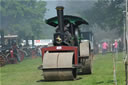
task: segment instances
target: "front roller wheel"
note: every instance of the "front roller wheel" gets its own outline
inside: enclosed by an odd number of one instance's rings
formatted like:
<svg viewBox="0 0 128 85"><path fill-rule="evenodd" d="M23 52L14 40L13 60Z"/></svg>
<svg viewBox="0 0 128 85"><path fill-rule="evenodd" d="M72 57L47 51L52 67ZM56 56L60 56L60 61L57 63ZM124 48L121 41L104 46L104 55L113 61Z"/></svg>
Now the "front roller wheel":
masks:
<svg viewBox="0 0 128 85"><path fill-rule="evenodd" d="M76 79L77 73L76 71L78 70L73 66L74 62L73 58L74 52L64 52L48 53L49 52L45 53L43 60L43 69L42 67L43 72L44 80L49 80L47 81L52 80L72 80Z"/></svg>
<svg viewBox="0 0 128 85"><path fill-rule="evenodd" d="M70 69L67 68L63 69L48 69L50 70L46 69L48 70L43 70L44 79L48 81L53 80L51 81L56 80L54 81L58 80L56 81L60 80L58 81L67 80L72 80L76 79L76 74L77 76L76 71L76 69Z"/></svg>

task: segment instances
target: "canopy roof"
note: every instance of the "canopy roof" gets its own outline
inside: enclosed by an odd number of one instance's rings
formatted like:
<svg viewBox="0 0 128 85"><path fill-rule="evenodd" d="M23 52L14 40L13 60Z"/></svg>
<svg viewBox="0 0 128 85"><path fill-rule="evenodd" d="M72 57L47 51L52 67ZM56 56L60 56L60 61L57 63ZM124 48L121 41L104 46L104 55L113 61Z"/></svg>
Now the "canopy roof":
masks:
<svg viewBox="0 0 128 85"><path fill-rule="evenodd" d="M77 26L81 25L82 24L87 24L88 26L88 22L81 18L76 16L68 15L64 15L64 22L68 22L73 24ZM51 18L47 20L46 21L47 24L51 26L56 27L58 25L58 21L57 16L52 18Z"/></svg>

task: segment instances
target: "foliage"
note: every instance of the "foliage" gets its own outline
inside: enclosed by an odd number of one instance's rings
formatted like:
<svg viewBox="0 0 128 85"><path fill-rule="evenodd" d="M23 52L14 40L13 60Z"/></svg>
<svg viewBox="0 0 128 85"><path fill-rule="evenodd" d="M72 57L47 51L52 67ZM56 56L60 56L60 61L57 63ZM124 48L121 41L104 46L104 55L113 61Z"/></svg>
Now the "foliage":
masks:
<svg viewBox="0 0 128 85"><path fill-rule="evenodd" d="M45 5L46 7L46 2L45 2L41 0L22 0L24 1L20 0L0 0L0 8L1 20L1 24L0 28L3 29L5 29L6 33L11 34L17 34L21 37L30 36L34 35L36 37L40 37L41 33L42 25L44 24L43 20L44 16L44 14L46 10Z"/></svg>
<svg viewBox="0 0 128 85"><path fill-rule="evenodd" d="M73 0L68 0L66 4L66 8L64 8L69 10L66 10L67 13L75 15L80 16L89 22L89 26L88 27L89 29L93 29L93 31L96 27L97 26L102 29L106 31L106 30L110 31L108 30L115 30L115 28L120 36L123 32L123 29L124 15L123 11L125 11L125 0L88 0L90 1L86 0L75 1Z"/></svg>
<svg viewBox="0 0 128 85"><path fill-rule="evenodd" d="M124 16L123 18L124 14L123 15L124 7L124 0L98 0L91 9L89 9L84 13L88 19L90 21L91 25L97 24L98 25L103 29L109 29L107 28L113 29L117 29L119 33L122 33L123 27L123 20Z"/></svg>

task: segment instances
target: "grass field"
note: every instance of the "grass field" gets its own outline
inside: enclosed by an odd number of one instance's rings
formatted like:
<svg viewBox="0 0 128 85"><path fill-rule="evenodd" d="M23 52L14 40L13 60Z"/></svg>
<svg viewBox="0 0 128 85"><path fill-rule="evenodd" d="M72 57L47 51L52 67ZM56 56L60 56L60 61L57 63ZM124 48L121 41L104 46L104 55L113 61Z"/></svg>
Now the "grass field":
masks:
<svg viewBox="0 0 128 85"><path fill-rule="evenodd" d="M113 80L113 65L112 54L101 55L99 54L100 55L95 55L95 57L93 63L93 74L91 75L80 75L78 76L79 80L69 81L50 81L52 82L41 81L39 81L43 79L42 75L41 77L42 71L37 69L38 66L41 65L42 62L40 57L33 59L26 59L22 62L18 64L14 64L3 66L5 67L0 67L0 85L114 85ZM119 53L118 59L117 62L117 81L118 85L125 85L125 80L124 65L122 59L122 53Z"/></svg>

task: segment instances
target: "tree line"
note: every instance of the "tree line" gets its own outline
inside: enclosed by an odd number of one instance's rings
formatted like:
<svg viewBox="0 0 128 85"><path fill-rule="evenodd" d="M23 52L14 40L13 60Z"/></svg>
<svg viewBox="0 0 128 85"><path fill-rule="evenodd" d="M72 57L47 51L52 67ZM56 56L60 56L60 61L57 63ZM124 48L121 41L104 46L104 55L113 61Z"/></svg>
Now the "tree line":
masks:
<svg viewBox="0 0 128 85"><path fill-rule="evenodd" d="M4 0L0 0L0 29L4 29L7 35L8 34L17 34L21 37L30 36L34 36L37 38L43 38L43 34L46 34L44 29L48 28L44 22L44 15L46 11L46 2L41 0ZM121 35L123 32L124 15L125 5L125 0L98 0L92 3L90 3L91 7L84 8L82 5L85 3L87 5L86 1L84 2L80 2L83 4L72 4L73 0L69 0L67 1L68 5L66 5L66 8L68 8L67 12L68 11L70 12L74 10L75 12L77 11L80 16L86 19L87 19L90 24L90 28L94 26L94 24L98 25L100 28L104 30L109 29L117 29L119 35ZM71 9L76 6L81 8L79 9ZM78 5L80 6L77 6ZM83 10L84 9L86 10ZM46 38L46 35L45 36Z"/></svg>
<svg viewBox="0 0 128 85"><path fill-rule="evenodd" d="M45 6L46 6L46 2L41 0L0 0L0 29L4 29L5 33L8 34L18 34L21 38L25 38L27 36L35 36L35 38L40 38L42 33L42 29L44 24L44 20L43 20L46 9Z"/></svg>
<svg viewBox="0 0 128 85"><path fill-rule="evenodd" d="M124 14L125 8L125 1L123 0L98 0L93 6L91 9L86 10L83 14L84 17L85 15L90 22L92 26L93 25L96 24L101 27L101 29L105 30L108 29L113 30L111 29L116 29L118 33L118 35L121 35L123 33L123 29L124 23L123 25L125 18L124 16L125 12Z"/></svg>

